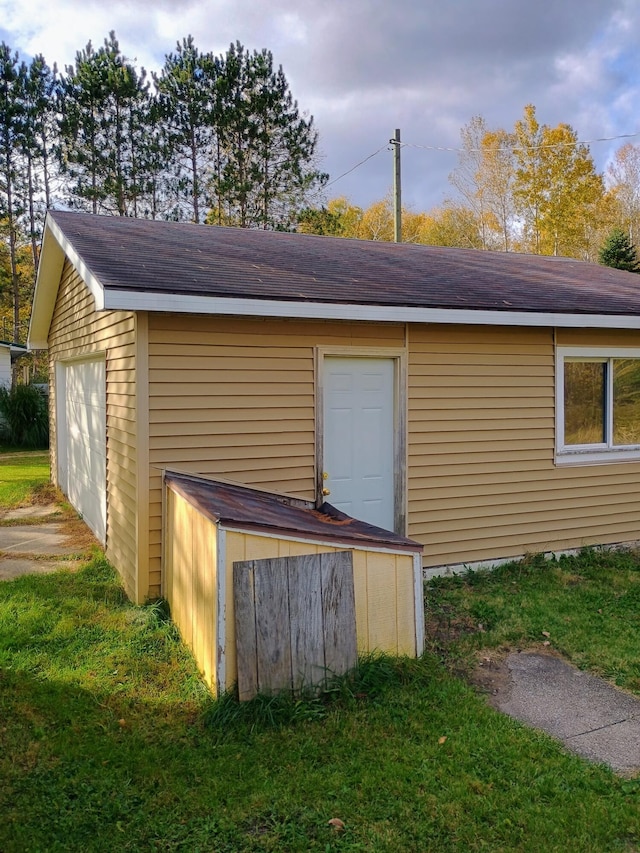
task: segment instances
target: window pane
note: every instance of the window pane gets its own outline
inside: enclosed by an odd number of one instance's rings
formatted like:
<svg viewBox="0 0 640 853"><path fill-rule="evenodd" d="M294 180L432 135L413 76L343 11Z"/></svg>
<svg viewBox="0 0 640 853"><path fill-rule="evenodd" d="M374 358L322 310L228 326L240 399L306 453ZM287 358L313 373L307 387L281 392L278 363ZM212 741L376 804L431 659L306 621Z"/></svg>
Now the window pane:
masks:
<svg viewBox="0 0 640 853"><path fill-rule="evenodd" d="M613 445L629 445L640 444L640 359L613 359Z"/></svg>
<svg viewBox="0 0 640 853"><path fill-rule="evenodd" d="M604 408L606 365L603 361L593 362L575 362L564 360L564 387L565 445L600 444L605 442L605 427Z"/></svg>

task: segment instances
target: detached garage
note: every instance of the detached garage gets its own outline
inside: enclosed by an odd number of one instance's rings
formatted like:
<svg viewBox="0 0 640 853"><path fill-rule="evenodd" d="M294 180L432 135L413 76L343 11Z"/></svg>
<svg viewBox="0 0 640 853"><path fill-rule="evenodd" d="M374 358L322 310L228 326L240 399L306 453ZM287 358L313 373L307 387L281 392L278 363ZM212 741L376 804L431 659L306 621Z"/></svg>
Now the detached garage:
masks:
<svg viewBox="0 0 640 853"><path fill-rule="evenodd" d="M29 346L49 349L52 472L101 539L130 596L139 602L166 592L168 535L164 484L167 473L188 474L280 494L320 508L326 499L353 517L421 543L426 573L485 564L530 553L637 541L640 536L640 302L638 275L570 259L375 242L55 211L47 216L31 321ZM583 430L595 410L599 429ZM595 375L597 392L583 393Z"/></svg>

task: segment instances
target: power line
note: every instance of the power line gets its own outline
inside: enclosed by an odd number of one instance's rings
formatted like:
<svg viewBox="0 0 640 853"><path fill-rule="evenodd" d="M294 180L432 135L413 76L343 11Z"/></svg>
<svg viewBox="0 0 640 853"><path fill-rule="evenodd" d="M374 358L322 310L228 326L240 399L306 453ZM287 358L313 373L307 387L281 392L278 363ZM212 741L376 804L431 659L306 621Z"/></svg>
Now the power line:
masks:
<svg viewBox="0 0 640 853"><path fill-rule="evenodd" d="M404 142L400 142L391 138L388 142L344 172L324 185L320 190L312 194L312 199L318 196L326 189L350 174L383 151L391 146L405 147L430 151L437 151L457 153L480 153L485 149L469 149L458 147L435 146ZM562 142L545 144L536 146L519 146L507 148L501 147L493 150L500 152L519 151L533 151L550 148L573 147L617 140L634 138L640 136L640 131L632 133L623 134L607 137L602 137L584 141Z"/></svg>
<svg viewBox="0 0 640 853"><path fill-rule="evenodd" d="M325 189L338 181L347 175L351 173L374 157L387 147L388 149L388 143L384 143L386 144L382 146L377 150L331 181L324 185L323 189Z"/></svg>
<svg viewBox="0 0 640 853"><path fill-rule="evenodd" d="M589 145L601 142L616 141L614 140L633 138L640 136L640 131L638 132L624 134L608 137L602 137L590 140L580 141L551 143L535 146L519 146L507 148L501 147L493 150L508 152L506 151L534 151L548 148L571 147L575 147L581 145ZM417 149L458 153L473 153L482 151L484 149L469 149L457 147L433 146L402 142L400 147L409 147Z"/></svg>

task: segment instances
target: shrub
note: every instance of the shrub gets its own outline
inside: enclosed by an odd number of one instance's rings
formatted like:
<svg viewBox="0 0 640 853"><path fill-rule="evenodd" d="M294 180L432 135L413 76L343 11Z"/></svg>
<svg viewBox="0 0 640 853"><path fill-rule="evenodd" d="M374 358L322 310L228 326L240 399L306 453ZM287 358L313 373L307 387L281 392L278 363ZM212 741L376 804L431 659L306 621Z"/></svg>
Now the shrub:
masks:
<svg viewBox="0 0 640 853"><path fill-rule="evenodd" d="M28 448L48 448L49 436L49 420L47 399L43 392L31 385L17 385L10 389L0 386L0 439L4 442L13 446Z"/></svg>

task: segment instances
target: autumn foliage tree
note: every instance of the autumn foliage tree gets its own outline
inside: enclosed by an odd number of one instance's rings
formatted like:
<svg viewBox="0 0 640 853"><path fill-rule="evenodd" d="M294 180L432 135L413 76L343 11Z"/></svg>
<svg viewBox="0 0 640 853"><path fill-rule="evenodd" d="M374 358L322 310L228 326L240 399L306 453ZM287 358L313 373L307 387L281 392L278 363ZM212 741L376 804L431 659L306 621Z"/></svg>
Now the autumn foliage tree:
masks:
<svg viewBox="0 0 640 853"><path fill-rule="evenodd" d="M627 143L615 152L613 159L607 170L607 182L610 189L619 204L620 224L627 231L631 242L637 240L640 235L640 146L631 143Z"/></svg>
<svg viewBox="0 0 640 853"><path fill-rule="evenodd" d="M517 212L523 217L525 246L536 253L543 254L583 256L586 252L585 227L604 191L603 179L597 173L587 146L578 142L576 132L568 124L560 124L554 128L539 124L533 105L527 105L523 119L516 122L514 151L517 164L514 191Z"/></svg>

